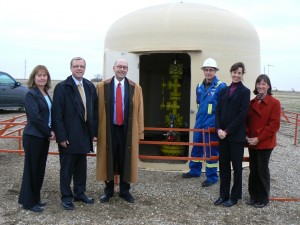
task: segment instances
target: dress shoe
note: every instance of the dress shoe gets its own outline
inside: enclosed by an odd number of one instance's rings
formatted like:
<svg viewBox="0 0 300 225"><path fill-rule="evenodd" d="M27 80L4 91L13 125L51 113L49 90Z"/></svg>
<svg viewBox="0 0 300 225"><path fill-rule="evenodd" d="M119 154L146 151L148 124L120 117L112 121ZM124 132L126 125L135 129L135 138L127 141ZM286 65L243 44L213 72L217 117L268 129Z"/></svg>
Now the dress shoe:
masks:
<svg viewBox="0 0 300 225"><path fill-rule="evenodd" d="M250 198L246 203L248 205L254 205L256 202L256 200Z"/></svg>
<svg viewBox="0 0 300 225"><path fill-rule="evenodd" d="M69 201L65 201L67 202L62 202L61 204L64 209L67 210L74 210L74 206L73 202Z"/></svg>
<svg viewBox="0 0 300 225"><path fill-rule="evenodd" d="M226 207L232 207L232 206L237 204L237 200L230 199L224 202L223 203L222 205Z"/></svg>
<svg viewBox="0 0 300 225"><path fill-rule="evenodd" d="M203 181L201 186L204 187L208 187L213 185L217 182L211 182L207 180L204 181L204 183Z"/></svg>
<svg viewBox="0 0 300 225"><path fill-rule="evenodd" d="M182 178L196 178L200 176L196 176L192 175L188 172L183 174L182 173Z"/></svg>
<svg viewBox="0 0 300 225"><path fill-rule="evenodd" d="M100 197L100 202L103 203L108 202L113 195L107 194L106 193L104 194Z"/></svg>
<svg viewBox="0 0 300 225"><path fill-rule="evenodd" d="M36 204L41 207L47 206L45 205L48 203L44 202L41 202L41 201Z"/></svg>
<svg viewBox="0 0 300 225"><path fill-rule="evenodd" d="M24 209L29 210L35 212L43 212L44 208L39 206L40 205L35 205L31 207L23 207Z"/></svg>
<svg viewBox="0 0 300 225"><path fill-rule="evenodd" d="M220 205L229 199L225 199L221 197L219 197L214 203L214 205Z"/></svg>
<svg viewBox="0 0 300 225"><path fill-rule="evenodd" d="M86 204L93 204L94 203L94 199L86 196L87 195L84 195L80 197L74 197L74 201L76 202L80 201Z"/></svg>
<svg viewBox="0 0 300 225"><path fill-rule="evenodd" d="M257 208L262 208L266 206L267 204L266 203L262 203L256 202L255 204L254 202L254 207Z"/></svg>
<svg viewBox="0 0 300 225"><path fill-rule="evenodd" d="M126 202L130 203L134 203L134 199L132 195L130 194L132 193L125 193L127 194L119 193L119 197L123 198Z"/></svg>

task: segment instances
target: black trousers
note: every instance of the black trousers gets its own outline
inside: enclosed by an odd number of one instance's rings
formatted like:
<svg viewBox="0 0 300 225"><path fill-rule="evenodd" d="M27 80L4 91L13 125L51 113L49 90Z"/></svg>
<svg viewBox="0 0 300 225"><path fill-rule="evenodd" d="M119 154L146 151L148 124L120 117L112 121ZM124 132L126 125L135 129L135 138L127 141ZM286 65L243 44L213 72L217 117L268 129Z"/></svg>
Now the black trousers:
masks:
<svg viewBox="0 0 300 225"><path fill-rule="evenodd" d="M125 147L125 141L124 126L120 126L114 125L113 128L113 132L112 137L113 141L112 142L113 152L114 172L116 174L118 173L120 176L119 183L120 193L125 194L129 192L130 188L130 184L126 182L123 180L124 170ZM105 191L105 193L109 195L113 195L114 191L114 182L113 180L111 181L105 182L106 186Z"/></svg>
<svg viewBox="0 0 300 225"><path fill-rule="evenodd" d="M242 198L242 164L244 152L244 143L240 142L229 142L225 140L219 140L219 156L220 190L220 197L227 199L229 198L235 201ZM231 173L231 162L233 169L234 173L233 178L233 185L230 193Z"/></svg>
<svg viewBox="0 0 300 225"><path fill-rule="evenodd" d="M47 158L48 154L49 146L49 140L46 138L41 138L29 135L23 134L23 147L25 152L24 167L21 188L19 196L19 203L28 208L32 207L41 201L40 193L44 179Z"/></svg>
<svg viewBox="0 0 300 225"><path fill-rule="evenodd" d="M87 170L87 158L86 154L73 154L61 153L59 154L60 160L60 180L61 200L64 201L72 201L74 196L76 197L80 197L84 195L85 195L86 188ZM73 193L71 187L71 182L73 178Z"/></svg>
<svg viewBox="0 0 300 225"><path fill-rule="evenodd" d="M271 154L273 149L267 149L261 150L249 149L250 163L250 171L249 178L248 189L250 196L250 198L257 201L257 202L266 204L269 203L270 183L270 179L269 162Z"/></svg>

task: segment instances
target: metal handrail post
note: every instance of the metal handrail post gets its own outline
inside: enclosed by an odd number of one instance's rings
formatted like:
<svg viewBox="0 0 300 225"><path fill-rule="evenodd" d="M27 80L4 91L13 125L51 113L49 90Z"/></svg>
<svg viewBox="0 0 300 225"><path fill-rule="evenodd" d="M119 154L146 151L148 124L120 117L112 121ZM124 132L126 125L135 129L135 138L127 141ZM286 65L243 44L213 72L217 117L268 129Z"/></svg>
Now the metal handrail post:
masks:
<svg viewBox="0 0 300 225"><path fill-rule="evenodd" d="M298 129L299 119L299 115L297 112L296 116L295 129L294 144L295 146L297 143Z"/></svg>

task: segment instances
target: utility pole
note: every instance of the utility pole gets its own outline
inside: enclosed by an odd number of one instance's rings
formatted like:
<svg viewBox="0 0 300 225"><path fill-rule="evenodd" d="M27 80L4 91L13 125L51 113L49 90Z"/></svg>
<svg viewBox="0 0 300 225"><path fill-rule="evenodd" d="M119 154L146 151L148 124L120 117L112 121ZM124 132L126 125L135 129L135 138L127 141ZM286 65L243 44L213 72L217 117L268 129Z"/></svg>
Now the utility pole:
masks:
<svg viewBox="0 0 300 225"><path fill-rule="evenodd" d="M267 65L268 69L268 76L270 76L269 69L269 67L273 67L274 66L269 64Z"/></svg>
<svg viewBox="0 0 300 225"><path fill-rule="evenodd" d="M25 61L25 66L24 70L25 68L24 75L24 79L26 79L26 65L27 67L26 62L26 58Z"/></svg>

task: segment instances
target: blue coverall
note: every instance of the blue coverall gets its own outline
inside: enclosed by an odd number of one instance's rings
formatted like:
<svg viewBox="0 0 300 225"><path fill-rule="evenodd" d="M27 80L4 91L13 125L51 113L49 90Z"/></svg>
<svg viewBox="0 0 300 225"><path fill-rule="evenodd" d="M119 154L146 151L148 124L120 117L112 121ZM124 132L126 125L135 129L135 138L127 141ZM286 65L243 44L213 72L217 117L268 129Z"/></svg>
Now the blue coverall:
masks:
<svg viewBox="0 0 300 225"><path fill-rule="evenodd" d="M200 84L197 85L196 90L197 103L198 107L198 111L196 116L195 129L206 129L210 128L215 127L215 118L216 108L221 89L227 86L226 84L218 80L219 79L215 76L210 86L206 90L205 85L205 80ZM217 175L218 162L216 161L210 160L206 162L206 173L207 181L214 183L218 181L218 173ZM189 164L190 170L189 172L191 176L197 177L201 175L202 167L202 161L198 160L191 160ZM191 154L192 157L203 157L204 153L204 147L200 146L193 146ZM206 146L206 157L210 157L210 152L212 156L218 156L218 147L212 147ZM203 142L203 134L200 132L194 132L193 141L195 143L199 143ZM218 141L217 133L210 133L210 141ZM205 133L205 143L209 143L209 138L208 133Z"/></svg>

